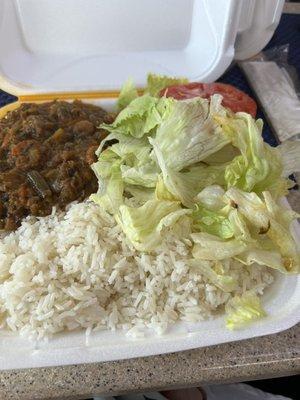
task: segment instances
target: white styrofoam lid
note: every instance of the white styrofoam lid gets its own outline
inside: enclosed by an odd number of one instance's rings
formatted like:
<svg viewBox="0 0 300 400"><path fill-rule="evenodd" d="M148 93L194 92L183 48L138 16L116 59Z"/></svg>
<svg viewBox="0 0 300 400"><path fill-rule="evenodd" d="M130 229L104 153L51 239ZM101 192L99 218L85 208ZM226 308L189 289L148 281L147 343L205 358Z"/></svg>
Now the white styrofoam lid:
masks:
<svg viewBox="0 0 300 400"><path fill-rule="evenodd" d="M261 49L271 37L279 18L285 0L74 0L0 0L0 88L17 95L58 92L113 90L119 89L128 76L133 78L138 86L143 86L148 72L187 77L191 80L212 81L218 78L227 68L235 56L235 42L239 58L245 58ZM250 46L255 38L255 46Z"/></svg>

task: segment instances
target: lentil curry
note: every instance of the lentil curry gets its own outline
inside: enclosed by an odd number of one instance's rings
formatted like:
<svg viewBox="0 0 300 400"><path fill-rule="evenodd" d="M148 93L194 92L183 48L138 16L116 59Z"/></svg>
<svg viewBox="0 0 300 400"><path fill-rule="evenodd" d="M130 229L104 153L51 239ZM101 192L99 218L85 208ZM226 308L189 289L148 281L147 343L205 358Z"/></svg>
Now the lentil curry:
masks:
<svg viewBox="0 0 300 400"><path fill-rule="evenodd" d="M109 123L113 122L113 116L99 107L76 100L72 103L61 101L54 101L40 104L30 103L24 103L17 109L8 113L0 122L0 229L13 230L21 224L22 219L28 215L44 216L50 214L54 205L63 208L69 203L75 200L81 201L97 190L97 180L90 166L95 160L95 151L107 133L98 126L103 122Z"/></svg>

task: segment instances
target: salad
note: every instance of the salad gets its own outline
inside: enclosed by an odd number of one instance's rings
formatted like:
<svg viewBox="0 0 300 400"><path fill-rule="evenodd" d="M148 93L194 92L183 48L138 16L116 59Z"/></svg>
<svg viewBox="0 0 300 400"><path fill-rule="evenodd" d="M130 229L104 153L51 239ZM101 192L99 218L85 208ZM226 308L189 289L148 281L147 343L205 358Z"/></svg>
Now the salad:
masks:
<svg viewBox="0 0 300 400"><path fill-rule="evenodd" d="M190 83L186 80L158 76L150 74L145 92L140 96L131 79L124 85L118 100L119 114L113 123L101 125L109 134L97 150L98 161L92 165L98 180L98 193L91 195L91 199L113 215L132 245L139 251L149 252L161 243L164 229L178 229L182 237L187 237L192 241L193 257L186 262L194 266L215 285L226 292L232 291L236 284L234 278L224 273L222 262L229 259L238 260L242 266L255 263L274 269L283 274L299 274L299 251L290 231L290 223L300 215L282 206L281 199L295 183L288 178L290 174L300 170L299 143L284 143L275 148L264 142L262 137L263 121L255 118L257 105L250 97L224 84L208 84ZM258 296L251 290L243 295L234 297L227 305L227 327L233 329L265 315ZM112 141L112 145L104 150L105 143Z"/></svg>

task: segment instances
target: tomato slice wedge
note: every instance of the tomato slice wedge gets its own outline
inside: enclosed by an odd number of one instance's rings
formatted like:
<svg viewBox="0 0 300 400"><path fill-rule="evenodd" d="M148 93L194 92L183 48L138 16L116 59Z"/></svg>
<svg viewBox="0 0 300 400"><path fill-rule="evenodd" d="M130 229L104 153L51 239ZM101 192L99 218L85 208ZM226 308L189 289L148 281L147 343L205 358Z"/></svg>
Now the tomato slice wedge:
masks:
<svg viewBox="0 0 300 400"><path fill-rule="evenodd" d="M160 96L172 97L178 100L188 99L196 97L200 97L208 99L214 94L219 94L223 96L223 100L222 102L223 106L228 108L234 112L246 112L255 118L257 111L257 104L252 98L240 90L231 85L222 83L203 83L193 82L193 83L171 86L167 87L160 92Z"/></svg>

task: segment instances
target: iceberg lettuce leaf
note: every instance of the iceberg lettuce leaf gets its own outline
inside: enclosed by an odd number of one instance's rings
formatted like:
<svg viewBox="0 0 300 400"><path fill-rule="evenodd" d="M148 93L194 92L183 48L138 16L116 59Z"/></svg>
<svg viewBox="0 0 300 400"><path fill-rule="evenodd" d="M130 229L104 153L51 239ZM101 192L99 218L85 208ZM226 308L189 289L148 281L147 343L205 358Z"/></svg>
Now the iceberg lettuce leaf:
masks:
<svg viewBox="0 0 300 400"><path fill-rule="evenodd" d="M179 202L153 200L149 200L142 207L135 208L124 205L120 206L116 219L122 228L127 237L136 249L142 251L149 251L154 249L161 241L161 236L160 234L163 228L175 224L179 218L190 213L190 210L182 209Z"/></svg>
<svg viewBox="0 0 300 400"><path fill-rule="evenodd" d="M147 85L146 90L145 92L150 94L152 96L158 96L163 89L169 86L177 85L182 84L188 83L188 79L184 78L175 78L161 75L153 74L149 73L147 79Z"/></svg>
<svg viewBox="0 0 300 400"><path fill-rule="evenodd" d="M245 293L241 296L236 296L231 299L227 304L225 308L227 314L226 321L226 327L231 330L238 329L243 327L249 323L253 321L261 318L267 316L261 305L259 297L255 294L249 291Z"/></svg>
<svg viewBox="0 0 300 400"><path fill-rule="evenodd" d="M188 261L188 264L196 269L201 272L202 275L209 279L211 283L225 292L231 292L237 288L238 282L234 278L229 275L222 274L218 274L212 267L212 263L202 260L193 259Z"/></svg>
<svg viewBox="0 0 300 400"><path fill-rule="evenodd" d="M128 106L131 102L132 101L138 97L138 93L132 79L128 79L123 86L117 101L118 109L121 110Z"/></svg>

